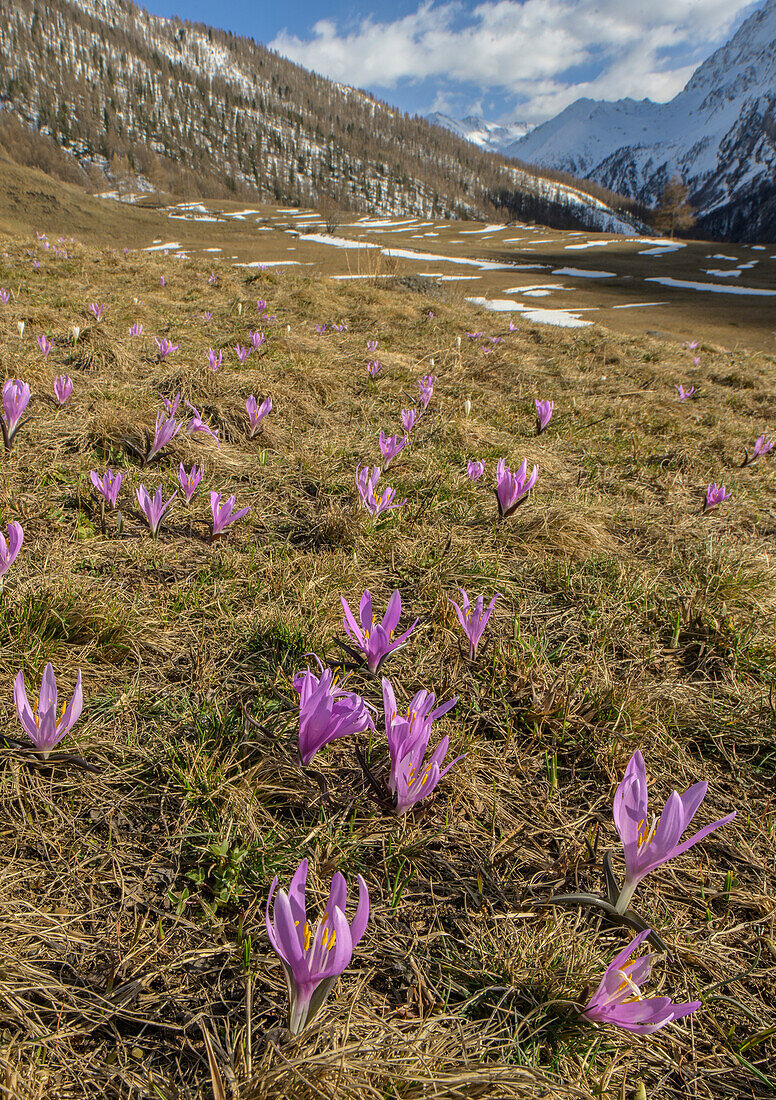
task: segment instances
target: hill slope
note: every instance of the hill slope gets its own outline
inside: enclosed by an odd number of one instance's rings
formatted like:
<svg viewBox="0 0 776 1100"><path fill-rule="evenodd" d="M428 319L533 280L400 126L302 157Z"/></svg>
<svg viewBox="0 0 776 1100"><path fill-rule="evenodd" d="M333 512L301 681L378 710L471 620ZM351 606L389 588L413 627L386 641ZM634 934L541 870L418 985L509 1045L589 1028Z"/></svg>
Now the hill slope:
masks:
<svg viewBox="0 0 776 1100"><path fill-rule="evenodd" d="M498 216L504 209L545 219L547 223L613 230L607 203L572 196L532 174L482 151L422 119L405 116L363 92L328 81L281 58L251 40L199 25L154 17L127 0L0 0L0 101L5 108L76 157L81 164L136 185L174 191L182 197L256 197L275 202L328 203L354 210L425 217Z"/></svg>
<svg viewBox="0 0 776 1100"><path fill-rule="evenodd" d="M703 63L677 97L665 104L627 99L611 102L581 99L504 150L508 155L587 177L649 205L655 201L668 177L678 173L689 186L702 228L715 235L744 240L776 240L776 115L776 0L770 0L744 22L732 39Z"/></svg>

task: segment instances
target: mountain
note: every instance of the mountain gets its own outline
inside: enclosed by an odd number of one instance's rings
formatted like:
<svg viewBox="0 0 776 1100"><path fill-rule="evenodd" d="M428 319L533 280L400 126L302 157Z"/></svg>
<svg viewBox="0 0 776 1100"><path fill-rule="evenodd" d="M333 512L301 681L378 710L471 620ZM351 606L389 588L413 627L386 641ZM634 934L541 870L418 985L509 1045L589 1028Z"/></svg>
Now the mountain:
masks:
<svg viewBox="0 0 776 1100"><path fill-rule="evenodd" d="M552 172L531 170L484 151L421 118L407 116L362 91L324 79L278 56L252 40L198 24L152 16L129 0L0 0L0 144L10 156L24 156L24 165L50 170L69 183L78 173L98 191L107 179L122 193L162 192L184 197L248 198L384 214L405 214L423 217L531 217L550 225L629 232L628 202L573 181L555 179ZM27 135L20 141L19 119Z"/></svg>
<svg viewBox="0 0 776 1100"><path fill-rule="evenodd" d="M515 122L505 125L491 122L481 117L472 115L459 120L438 112L426 116L427 120L434 125L439 126L476 145L480 148L495 153L503 153L504 149L528 133L531 128L529 124L522 122Z"/></svg>
<svg viewBox="0 0 776 1100"><path fill-rule="evenodd" d="M581 99L506 148L507 155L586 177L649 206L654 204L668 178L677 173L689 187L691 201L697 209L700 227L712 235L739 240L776 240L776 0L770 0L743 23L732 39L701 64L682 91L667 104L625 99L614 102Z"/></svg>

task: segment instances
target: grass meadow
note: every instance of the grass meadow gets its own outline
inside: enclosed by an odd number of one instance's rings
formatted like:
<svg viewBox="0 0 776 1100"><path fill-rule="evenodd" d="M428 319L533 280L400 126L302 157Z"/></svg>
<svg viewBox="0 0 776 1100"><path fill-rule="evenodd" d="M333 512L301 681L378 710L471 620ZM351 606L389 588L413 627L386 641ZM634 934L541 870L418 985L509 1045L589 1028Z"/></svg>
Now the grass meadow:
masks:
<svg viewBox="0 0 776 1100"><path fill-rule="evenodd" d="M694 351L653 338L507 322L410 280L336 282L311 272L236 269L67 244L67 259L29 239L4 241L0 343L5 375L31 384L31 417L0 464L3 531L17 519L26 541L0 592L0 844L0 1094L10 1100L104 1098L363 1100L597 1098L731 1100L776 1092L776 939L774 626L776 610L774 459L766 456L743 469L744 449L776 422L773 357L704 344ZM383 667L403 703L422 687L460 702L438 725L461 760L413 812L397 818L377 803L348 737L323 748L306 772L298 765L294 674L314 660L342 663L342 595L355 608L367 588L380 609L400 589L403 631L417 616L421 625ZM554 893L604 892L603 853L622 875L621 847L612 820L612 796L635 749L643 752L657 812L671 791L708 780L699 826L737 809L737 819L644 879L633 905L667 943L648 990L703 1004L694 1014L645 1038L579 1018L605 967L632 935L588 909L547 907ZM298 1039L288 1036L286 980L264 930L267 893L275 875L286 885L303 855L310 859L308 903L325 900L333 871L366 878L373 907L366 933L324 1010ZM80 720L47 764L28 751L14 705L13 679L21 668L32 692L49 660L68 699L81 669L85 703ZM383 479L407 502L377 524L360 505L355 468L382 464L377 434L395 431L428 372L438 375L432 402ZM145 470L134 455L162 404L180 390L220 437L181 432ZM190 509L178 495L154 542L134 498L138 484L172 495L180 462L205 468ZM499 522L493 486L497 459L515 465L539 465L537 488L512 517ZM459 588L499 598L476 659L471 661L452 605ZM376 707L375 734L358 740L373 773L386 774L380 678L355 670L348 685ZM251 512L210 545L208 491L233 495ZM102 515L89 472L122 471L121 531L113 511ZM274 400L263 433L247 438L248 395ZM707 483L724 481L732 497L709 515L700 514ZM267 342L241 366L232 349L260 327ZM536 436L534 398L556 402L548 430ZM72 398L60 409L51 398L56 375L73 378ZM381 373L370 379L366 341L377 340ZM181 345L161 363L153 337ZM485 459L486 475L470 483L468 460ZM680 403L675 384L697 385L697 399ZM255 302L262 298L277 321L263 326ZM217 373L207 364L208 347L225 352ZM34 342L43 333L54 339L47 359ZM318 335L314 326L335 321L348 329ZM502 343L466 337L478 328ZM87 306L105 305L98 324Z"/></svg>

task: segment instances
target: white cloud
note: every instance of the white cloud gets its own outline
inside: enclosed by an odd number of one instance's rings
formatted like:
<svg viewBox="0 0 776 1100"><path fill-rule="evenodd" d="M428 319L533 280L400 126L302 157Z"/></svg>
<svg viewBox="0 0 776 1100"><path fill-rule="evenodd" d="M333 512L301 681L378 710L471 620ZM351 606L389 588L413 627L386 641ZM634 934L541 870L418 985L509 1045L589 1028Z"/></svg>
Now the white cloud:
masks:
<svg viewBox="0 0 776 1100"><path fill-rule="evenodd" d="M522 102L521 115L535 123L558 112L578 97L669 99L681 89L699 60L726 37L740 13L752 6L752 0L646 0L638 4L622 0L490 0L470 8L455 0L427 0L412 13L391 22L366 18L353 30L343 32L331 19L317 22L306 39L283 32L269 45L288 58L331 78L360 87L390 89L402 83L426 80L439 85L438 102L447 91L474 87Z"/></svg>

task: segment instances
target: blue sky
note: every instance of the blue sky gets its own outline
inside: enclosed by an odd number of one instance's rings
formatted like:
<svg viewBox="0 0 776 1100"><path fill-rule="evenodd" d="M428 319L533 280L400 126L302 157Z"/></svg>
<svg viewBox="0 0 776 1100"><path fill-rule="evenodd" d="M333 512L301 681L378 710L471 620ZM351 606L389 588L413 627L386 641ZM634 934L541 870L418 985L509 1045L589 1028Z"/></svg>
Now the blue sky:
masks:
<svg viewBox="0 0 776 1100"><path fill-rule="evenodd" d="M533 124L548 119L579 97L610 99L625 97L668 100L682 88L696 66L727 38L760 3L744 0L479 0L391 0L356 5L340 0L259 5L249 0L149 0L143 5L155 14L180 16L250 36L322 75L367 89L404 110L424 114L437 110L459 117L474 113L496 121L525 120Z"/></svg>

